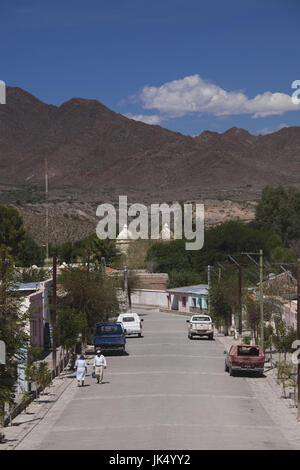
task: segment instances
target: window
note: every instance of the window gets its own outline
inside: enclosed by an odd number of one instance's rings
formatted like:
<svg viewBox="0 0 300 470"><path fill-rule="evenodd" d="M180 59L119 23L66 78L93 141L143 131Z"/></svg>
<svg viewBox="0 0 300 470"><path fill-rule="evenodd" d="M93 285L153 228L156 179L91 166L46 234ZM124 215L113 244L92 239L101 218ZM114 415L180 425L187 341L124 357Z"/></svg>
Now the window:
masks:
<svg viewBox="0 0 300 470"><path fill-rule="evenodd" d="M122 326L120 325L102 325L97 327L96 335L100 335L98 336L110 334L113 335L115 334L120 335L123 333Z"/></svg>
<svg viewBox="0 0 300 470"><path fill-rule="evenodd" d="M208 316L193 316L191 321L196 322L196 321L205 322L211 322L211 318Z"/></svg>
<svg viewBox="0 0 300 470"><path fill-rule="evenodd" d="M241 356L259 356L259 350L257 347L253 347L239 346L238 349L238 355Z"/></svg>
<svg viewBox="0 0 300 470"><path fill-rule="evenodd" d="M182 298L182 304L185 308L186 306L186 298L184 295Z"/></svg>

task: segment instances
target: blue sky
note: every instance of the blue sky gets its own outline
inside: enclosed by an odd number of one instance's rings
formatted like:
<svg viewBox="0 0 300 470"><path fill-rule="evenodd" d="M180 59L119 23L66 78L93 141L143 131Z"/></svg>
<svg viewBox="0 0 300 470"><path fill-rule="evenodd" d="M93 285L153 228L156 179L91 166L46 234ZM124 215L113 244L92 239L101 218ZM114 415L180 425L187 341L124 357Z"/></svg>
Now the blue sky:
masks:
<svg viewBox="0 0 300 470"><path fill-rule="evenodd" d="M109 0L80 0L49 1L33 0L0 0L0 77L7 85L22 87L43 101L58 105L75 96L98 100L115 111L133 118L155 123L172 130L195 136L207 129L222 132L233 126L246 128L252 133L265 133L287 126L299 125L300 106L291 102L292 82L300 79L300 0L243 0L212 0L203 2L199 0Z"/></svg>

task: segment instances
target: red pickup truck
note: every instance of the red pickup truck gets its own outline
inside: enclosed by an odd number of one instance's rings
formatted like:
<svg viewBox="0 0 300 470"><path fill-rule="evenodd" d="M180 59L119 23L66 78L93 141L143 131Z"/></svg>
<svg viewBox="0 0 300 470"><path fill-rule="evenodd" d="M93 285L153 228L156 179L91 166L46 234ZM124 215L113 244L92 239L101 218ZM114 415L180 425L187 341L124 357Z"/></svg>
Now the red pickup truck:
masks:
<svg viewBox="0 0 300 470"><path fill-rule="evenodd" d="M233 345L228 352L224 350L224 354L226 354L225 361L225 371L230 373L231 377L236 372L253 372L262 376L264 372L264 367L265 357L263 351L260 346L252 345L247 345L240 344L236 345Z"/></svg>

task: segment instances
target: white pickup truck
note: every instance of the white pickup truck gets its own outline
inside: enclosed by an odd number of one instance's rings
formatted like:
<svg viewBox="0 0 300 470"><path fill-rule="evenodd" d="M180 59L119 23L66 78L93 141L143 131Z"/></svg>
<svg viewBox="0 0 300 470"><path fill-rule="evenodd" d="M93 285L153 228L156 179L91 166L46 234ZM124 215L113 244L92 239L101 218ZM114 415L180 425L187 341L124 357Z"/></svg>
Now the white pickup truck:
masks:
<svg viewBox="0 0 300 470"><path fill-rule="evenodd" d="M194 336L208 336L209 340L213 340L214 334L214 325L210 316L201 314L196 314L198 315L193 315L190 320L186 320L187 323L189 323L188 330L188 338L192 340Z"/></svg>
<svg viewBox="0 0 300 470"><path fill-rule="evenodd" d="M142 323L144 320L140 318L138 314L133 312L129 313L119 314L117 321L122 323L123 327L124 328L126 332L126 336L132 335L136 335L139 337L143 336L142 335Z"/></svg>

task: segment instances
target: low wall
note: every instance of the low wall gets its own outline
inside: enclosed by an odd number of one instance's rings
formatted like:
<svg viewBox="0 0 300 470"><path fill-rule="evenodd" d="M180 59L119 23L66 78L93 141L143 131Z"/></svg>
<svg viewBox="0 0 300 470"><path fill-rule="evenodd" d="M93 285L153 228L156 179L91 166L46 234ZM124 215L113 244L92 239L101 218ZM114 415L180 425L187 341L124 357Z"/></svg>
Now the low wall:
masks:
<svg viewBox="0 0 300 470"><path fill-rule="evenodd" d="M35 393L34 384L32 384L34 389L30 392L32 396L24 398L22 393L16 394L16 402L14 406L10 410L6 410L5 416L3 418L3 427L8 426L14 418L22 412L35 398ZM64 357L58 356L57 361L56 371L53 370L52 365L52 354L49 354L46 360L41 360L35 361L35 364L39 364L41 362L45 362L48 364L48 368L53 380L67 366L70 356L68 352L64 350ZM42 392L44 387L39 387L38 393ZM58 352L60 352L62 348L58 348ZM1 424L0 427L1 430Z"/></svg>
<svg viewBox="0 0 300 470"><path fill-rule="evenodd" d="M146 306L168 308L167 292L163 290L138 289L132 293L131 297L132 305L137 306L139 305Z"/></svg>

